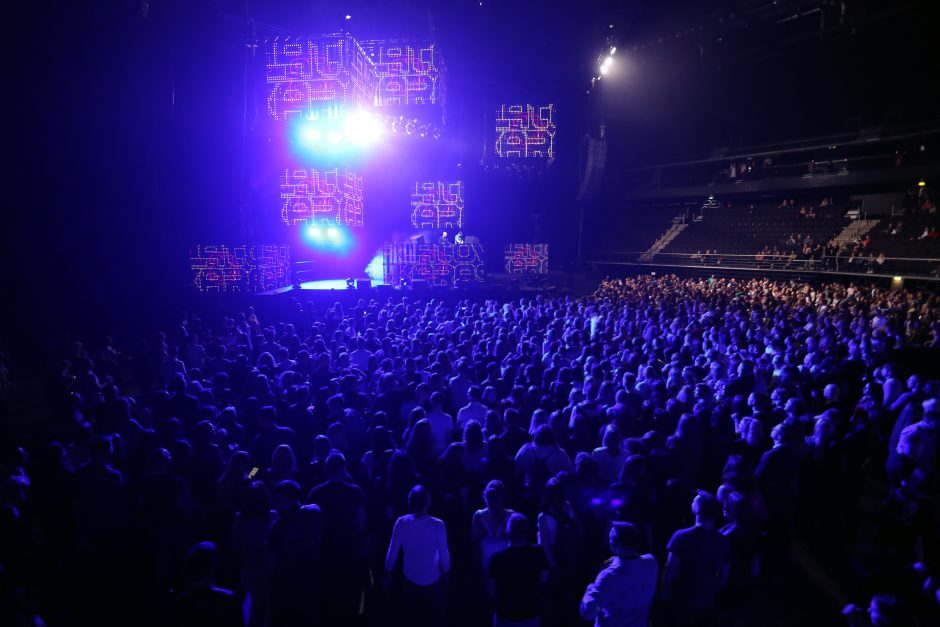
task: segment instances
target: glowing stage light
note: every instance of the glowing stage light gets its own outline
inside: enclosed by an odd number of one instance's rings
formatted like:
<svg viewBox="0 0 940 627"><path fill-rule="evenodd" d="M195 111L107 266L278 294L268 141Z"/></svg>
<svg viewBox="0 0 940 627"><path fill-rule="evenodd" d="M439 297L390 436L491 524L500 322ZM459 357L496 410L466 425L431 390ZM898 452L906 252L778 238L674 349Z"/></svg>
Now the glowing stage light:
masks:
<svg viewBox="0 0 940 627"><path fill-rule="evenodd" d="M332 144L340 144L343 140L343 136L341 132L335 131L331 131L327 133L327 141Z"/></svg>
<svg viewBox="0 0 940 627"><path fill-rule="evenodd" d="M600 69L600 74L602 75L606 75L608 71L609 68L608 65L602 65Z"/></svg>
<svg viewBox="0 0 940 627"><path fill-rule="evenodd" d="M319 130L315 128L308 128L303 129L300 134L302 139L306 142L310 143L317 142L321 140L321 134Z"/></svg>
<svg viewBox="0 0 940 627"><path fill-rule="evenodd" d="M326 223L309 223L300 230L302 238L310 248L326 253L345 255L354 243L354 237L339 225Z"/></svg>
<svg viewBox="0 0 940 627"><path fill-rule="evenodd" d="M919 180L917 184L918 187L922 188L926 186L926 181L924 180Z"/></svg>
<svg viewBox="0 0 940 627"><path fill-rule="evenodd" d="M375 142L383 134L383 127L381 121L377 118L363 111L359 111L346 116L343 123L343 128L347 139L353 143L359 145L366 145Z"/></svg>
<svg viewBox="0 0 940 627"><path fill-rule="evenodd" d="M616 52L617 48L614 46L615 47L611 47L610 54L610 55L614 55Z"/></svg>

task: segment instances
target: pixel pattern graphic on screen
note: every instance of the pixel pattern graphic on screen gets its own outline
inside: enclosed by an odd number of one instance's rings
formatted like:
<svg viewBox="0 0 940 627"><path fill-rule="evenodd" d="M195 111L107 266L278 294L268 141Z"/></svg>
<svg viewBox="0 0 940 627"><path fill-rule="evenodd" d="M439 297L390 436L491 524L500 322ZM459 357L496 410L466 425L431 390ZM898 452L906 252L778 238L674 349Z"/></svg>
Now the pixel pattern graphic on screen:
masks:
<svg viewBox="0 0 940 627"><path fill-rule="evenodd" d="M462 181L433 181L431 182L417 182L411 195L412 217L412 225L416 228L446 229L463 227L463 215L464 205Z"/></svg>
<svg viewBox="0 0 940 627"><path fill-rule="evenodd" d="M290 285L290 258L289 249L286 245L264 244L231 246L222 244L199 245L190 251L189 265L194 288L203 293L216 292L259 292L280 288Z"/></svg>
<svg viewBox="0 0 940 627"><path fill-rule="evenodd" d="M393 40L362 41L362 46L373 63L377 81L375 103L376 107L384 107L400 105L422 105L443 104L445 95L444 64L438 48L435 43Z"/></svg>
<svg viewBox="0 0 940 627"><path fill-rule="evenodd" d="M357 41L349 34L335 34L316 37L293 38L281 37L268 40L265 47L268 116L276 120L303 118L324 107L338 104L359 107L372 107L375 98L376 76L373 63Z"/></svg>
<svg viewBox="0 0 940 627"><path fill-rule="evenodd" d="M420 244L387 244L383 250L386 282L397 284L401 279L426 281L430 285L446 286L471 282L480 282L484 280L485 270L482 247L478 244L473 245L467 244L460 245Z"/></svg>
<svg viewBox="0 0 940 627"><path fill-rule="evenodd" d="M362 178L358 173L346 168L336 168L324 170L302 168L304 169L287 169L281 179L280 189L282 221L289 226L300 224L334 224L355 227L363 227L363 185Z"/></svg>
<svg viewBox="0 0 940 627"><path fill-rule="evenodd" d="M516 243L506 245L504 257L505 269L508 274L546 274L548 270L549 250L548 244L542 243Z"/></svg>
<svg viewBox="0 0 940 627"><path fill-rule="evenodd" d="M540 105L524 104L526 105L502 105L497 115L495 148L497 156L503 158L554 158L554 139L556 128L553 118L554 104Z"/></svg>

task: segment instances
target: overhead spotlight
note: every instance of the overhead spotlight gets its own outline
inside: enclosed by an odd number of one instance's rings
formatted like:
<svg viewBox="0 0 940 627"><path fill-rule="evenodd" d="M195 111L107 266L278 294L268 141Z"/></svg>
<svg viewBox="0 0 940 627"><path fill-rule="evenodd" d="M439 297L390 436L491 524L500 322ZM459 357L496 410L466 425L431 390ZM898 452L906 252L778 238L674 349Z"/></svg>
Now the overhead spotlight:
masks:
<svg viewBox="0 0 940 627"><path fill-rule="evenodd" d="M327 141L332 144L337 144L341 143L343 139L343 135L337 131L330 131L327 135Z"/></svg>
<svg viewBox="0 0 940 627"><path fill-rule="evenodd" d="M607 65L602 65L600 69L600 74L605 76L608 70L609 69Z"/></svg>
<svg viewBox="0 0 940 627"><path fill-rule="evenodd" d="M607 56L609 57L606 57L603 63L603 67L611 66L613 59L611 56Z"/></svg>
<svg viewBox="0 0 940 627"><path fill-rule="evenodd" d="M352 16L350 14L346 14L348 15L345 15L345 20L351 20Z"/></svg>
<svg viewBox="0 0 940 627"><path fill-rule="evenodd" d="M926 181L924 180L919 180L917 184L918 187L922 188L926 186Z"/></svg>
<svg viewBox="0 0 940 627"><path fill-rule="evenodd" d="M317 240L321 240L323 236L322 230L319 225L310 225L307 229L307 233L312 239Z"/></svg>
<svg viewBox="0 0 940 627"><path fill-rule="evenodd" d="M615 54L617 49L616 46L612 46L610 50L610 55L611 55Z"/></svg>

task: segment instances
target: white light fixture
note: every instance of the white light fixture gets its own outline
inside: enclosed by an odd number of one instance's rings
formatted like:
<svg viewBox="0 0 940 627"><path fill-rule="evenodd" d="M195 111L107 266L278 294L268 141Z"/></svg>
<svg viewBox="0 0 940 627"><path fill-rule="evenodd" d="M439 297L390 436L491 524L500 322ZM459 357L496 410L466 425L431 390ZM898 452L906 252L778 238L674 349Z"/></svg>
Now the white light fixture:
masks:
<svg viewBox="0 0 940 627"><path fill-rule="evenodd" d="M617 48L614 46L615 47L611 47L610 54L612 55L616 53Z"/></svg>

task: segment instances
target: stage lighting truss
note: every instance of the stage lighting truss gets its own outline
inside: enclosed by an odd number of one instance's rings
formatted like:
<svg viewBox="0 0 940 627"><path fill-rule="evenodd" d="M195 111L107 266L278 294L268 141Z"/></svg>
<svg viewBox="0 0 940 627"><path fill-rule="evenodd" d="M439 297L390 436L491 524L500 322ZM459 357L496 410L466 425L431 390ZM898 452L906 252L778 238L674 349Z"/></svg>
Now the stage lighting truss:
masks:
<svg viewBox="0 0 940 627"><path fill-rule="evenodd" d="M590 93L597 84L607 75L614 63L617 50L613 37L608 37L601 53L599 53L596 59L596 68L592 76L590 86L586 93Z"/></svg>
<svg viewBox="0 0 940 627"><path fill-rule="evenodd" d="M305 149L317 152L331 152L351 146L360 149L367 148L385 137L400 138L414 138L421 141L439 140L442 135L441 127L433 122L413 117L397 116L359 110L348 114L337 113L330 115L312 113L305 119L296 123L295 129L292 133L292 141Z"/></svg>
<svg viewBox="0 0 940 627"><path fill-rule="evenodd" d="M360 109L344 112L333 107L322 111L311 112L302 120L293 123L293 142L308 150L318 152L335 150L351 146L359 148L367 147L379 141L387 132L384 120L365 109Z"/></svg>
<svg viewBox="0 0 940 627"><path fill-rule="evenodd" d="M393 136L402 137L414 137L419 139L438 140L442 137L442 128L436 123L411 117L386 115L380 117L384 126L385 130Z"/></svg>
<svg viewBox="0 0 940 627"><path fill-rule="evenodd" d="M526 180L533 180L538 179L544 175L554 162L554 159L540 160L533 159L527 160L517 160L501 159L491 160L481 159L480 165L485 173L488 173Z"/></svg>

